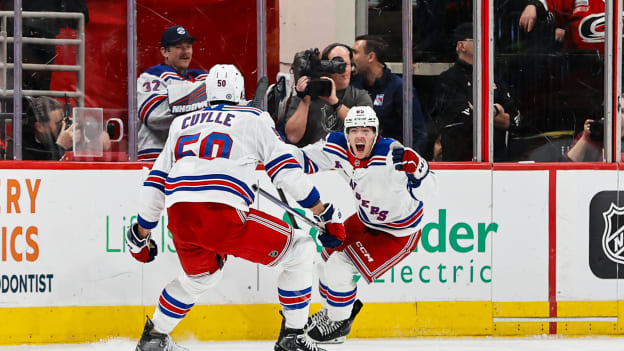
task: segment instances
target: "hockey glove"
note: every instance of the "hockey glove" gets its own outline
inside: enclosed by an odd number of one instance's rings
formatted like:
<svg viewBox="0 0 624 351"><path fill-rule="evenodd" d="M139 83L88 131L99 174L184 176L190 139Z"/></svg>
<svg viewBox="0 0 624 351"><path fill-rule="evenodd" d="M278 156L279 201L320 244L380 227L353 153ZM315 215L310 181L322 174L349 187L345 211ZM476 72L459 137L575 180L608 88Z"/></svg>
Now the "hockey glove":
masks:
<svg viewBox="0 0 624 351"><path fill-rule="evenodd" d="M138 223L136 223L128 229L126 236L126 242L129 250L132 255L137 261L145 263L153 261L156 256L158 251L157 246L155 242L151 237L151 232L146 238L140 239L138 235Z"/></svg>
<svg viewBox="0 0 624 351"><path fill-rule="evenodd" d="M321 242L323 246L330 249L334 249L342 245L346 237L345 229L342 223L342 216L339 210L335 209L333 205L328 203L329 204L324 204L325 209L321 214L315 215L315 219L320 223L325 225L325 232L317 237Z"/></svg>
<svg viewBox="0 0 624 351"><path fill-rule="evenodd" d="M392 149L392 156L395 169L408 173L408 178L413 182L419 182L428 174L429 170L428 162L414 151L410 148L406 148L401 146L394 146Z"/></svg>

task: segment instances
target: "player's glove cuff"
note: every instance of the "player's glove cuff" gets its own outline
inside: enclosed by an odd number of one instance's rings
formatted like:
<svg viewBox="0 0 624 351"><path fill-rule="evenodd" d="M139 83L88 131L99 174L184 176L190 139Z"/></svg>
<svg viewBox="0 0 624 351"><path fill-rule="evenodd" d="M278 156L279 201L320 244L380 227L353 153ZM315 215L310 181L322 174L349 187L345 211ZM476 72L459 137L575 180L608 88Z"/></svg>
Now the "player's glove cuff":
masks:
<svg viewBox="0 0 624 351"><path fill-rule="evenodd" d="M315 215L316 220L322 224L325 224L329 222L342 223L343 221L341 212L337 209L330 203L325 203L324 206L324 210L321 214Z"/></svg>
<svg viewBox="0 0 624 351"><path fill-rule="evenodd" d="M340 211L331 204L324 204L325 208L324 210L320 215L315 215L315 219L320 223L325 225L325 232L317 237L321 242L323 246L330 249L334 249L342 245L342 244L346 238L346 234L345 229L342 223L343 219Z"/></svg>

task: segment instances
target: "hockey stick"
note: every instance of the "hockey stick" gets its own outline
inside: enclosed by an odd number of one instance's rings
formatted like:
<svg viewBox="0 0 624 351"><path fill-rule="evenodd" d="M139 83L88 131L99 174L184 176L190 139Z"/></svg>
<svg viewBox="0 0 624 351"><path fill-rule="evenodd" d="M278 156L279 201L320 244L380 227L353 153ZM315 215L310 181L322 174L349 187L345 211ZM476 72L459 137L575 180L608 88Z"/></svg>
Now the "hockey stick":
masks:
<svg viewBox="0 0 624 351"><path fill-rule="evenodd" d="M269 82L268 78L266 76L262 76L258 81L254 96L249 106L257 108L260 108L262 104L266 94L268 88Z"/></svg>
<svg viewBox="0 0 624 351"><path fill-rule="evenodd" d="M289 205L285 195L282 189L281 188L277 188L278 194L281 200L284 204ZM300 228L294 217L291 213L287 213L287 214L292 225L295 229L300 229Z"/></svg>
<svg viewBox="0 0 624 351"><path fill-rule="evenodd" d="M272 202L288 212L290 214L296 216L304 221L304 222L320 231L320 234L324 234L325 230L320 224L312 220L298 212L287 204L269 193L255 184L252 185L252 190L257 192L268 199Z"/></svg>

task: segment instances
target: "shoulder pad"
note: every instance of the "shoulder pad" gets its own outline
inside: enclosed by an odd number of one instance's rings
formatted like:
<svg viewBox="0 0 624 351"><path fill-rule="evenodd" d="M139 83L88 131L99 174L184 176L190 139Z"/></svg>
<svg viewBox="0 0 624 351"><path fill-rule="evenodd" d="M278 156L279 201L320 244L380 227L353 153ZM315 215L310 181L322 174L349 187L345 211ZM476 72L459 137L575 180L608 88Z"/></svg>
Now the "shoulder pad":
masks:
<svg viewBox="0 0 624 351"><path fill-rule="evenodd" d="M390 149L390 145L395 142L397 141L391 138L380 137L380 141L379 139L375 144L374 148L373 148L371 156L385 156L389 153Z"/></svg>
<svg viewBox="0 0 624 351"><path fill-rule="evenodd" d="M203 70L190 68L188 70L189 75L198 80L204 80L207 76L208 74L209 73Z"/></svg>
<svg viewBox="0 0 624 351"><path fill-rule="evenodd" d="M162 75L163 73L170 72L177 73L172 67L165 65L159 64L161 65L156 65L149 68L145 71L146 73L158 76Z"/></svg>
<svg viewBox="0 0 624 351"><path fill-rule="evenodd" d="M257 116L261 115L264 111L260 109L253 107L249 106L233 105L220 105L222 106L222 110L232 111L243 112L248 112L253 114Z"/></svg>
<svg viewBox="0 0 624 351"><path fill-rule="evenodd" d="M340 146L346 150L347 148L347 143L346 138L343 132L331 132L331 133L327 135L326 140L328 143L332 143L337 145Z"/></svg>

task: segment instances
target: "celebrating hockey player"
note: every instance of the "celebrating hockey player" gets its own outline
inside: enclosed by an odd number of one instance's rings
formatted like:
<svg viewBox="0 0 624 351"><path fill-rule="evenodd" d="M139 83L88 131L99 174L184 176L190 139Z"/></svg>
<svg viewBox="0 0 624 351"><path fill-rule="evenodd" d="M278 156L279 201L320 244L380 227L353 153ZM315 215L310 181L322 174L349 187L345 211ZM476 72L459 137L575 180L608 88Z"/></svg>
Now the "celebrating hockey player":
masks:
<svg viewBox="0 0 624 351"><path fill-rule="evenodd" d="M379 122L373 108L365 106L357 106L350 109L344 121L344 132L332 132L322 141L293 151L307 173L314 173L321 170L336 169L347 177L355 202L356 212L344 222L347 236L343 244L336 249L324 248L322 252L323 261L318 264L319 287L323 308L309 319L306 329L309 336L318 343L339 343L344 341L349 333L354 319L363 304L356 297L357 287L352 275L359 274L369 283L380 277L414 250L420 238L424 205L423 200L435 191L435 182L426 160L411 149L403 146L397 141L379 136Z"/></svg>
<svg viewBox="0 0 624 351"><path fill-rule="evenodd" d="M283 320L274 351L309 351L322 350L303 332L309 313L314 257L316 248L312 238L279 219L249 207L255 201L251 186L256 180L254 173L258 163L262 162L275 185L287 191L303 207L310 208L318 222L325 224L326 233L319 238L327 248L336 248L343 242L345 235L339 212L332 204L322 204L318 191L306 178L301 167L280 138L268 113L256 108L236 105L244 99L244 78L234 65L216 65L208 72L207 89L211 105L205 109L177 117L172 123L166 144L145 181L141 192L138 222L127 233L127 242L133 257L142 262L151 262L158 252L149 231L156 227L162 210L167 207L168 223L184 274L167 284L160 295L159 302L151 320L147 321L136 351L175 350L187 350L173 342L169 334L184 317L202 295L219 282L227 254L269 266L280 265L283 270L278 278L277 287Z"/></svg>
<svg viewBox="0 0 624 351"><path fill-rule="evenodd" d="M163 63L149 68L137 78L137 93L138 115L140 123L138 134L138 160L143 161L154 161L162 150L172 122L176 115L200 109L206 108L205 80L207 72L203 70L190 68L193 51L192 45L197 39L191 36L184 27L176 25L169 28L162 33L160 52L163 58Z"/></svg>

